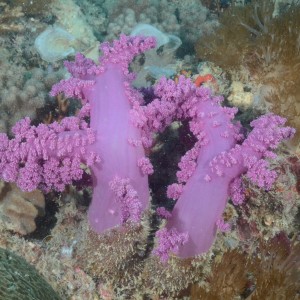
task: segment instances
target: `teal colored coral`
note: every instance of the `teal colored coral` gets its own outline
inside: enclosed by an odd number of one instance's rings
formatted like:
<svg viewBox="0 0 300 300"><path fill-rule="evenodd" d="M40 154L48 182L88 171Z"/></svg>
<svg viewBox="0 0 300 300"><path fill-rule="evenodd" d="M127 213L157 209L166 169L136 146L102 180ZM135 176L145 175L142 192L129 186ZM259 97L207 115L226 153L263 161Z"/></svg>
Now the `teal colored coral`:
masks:
<svg viewBox="0 0 300 300"><path fill-rule="evenodd" d="M59 300L61 299L48 283L43 278L36 270L34 267L29 264L21 257L8 250L0 248L0 300L42 300Z"/></svg>

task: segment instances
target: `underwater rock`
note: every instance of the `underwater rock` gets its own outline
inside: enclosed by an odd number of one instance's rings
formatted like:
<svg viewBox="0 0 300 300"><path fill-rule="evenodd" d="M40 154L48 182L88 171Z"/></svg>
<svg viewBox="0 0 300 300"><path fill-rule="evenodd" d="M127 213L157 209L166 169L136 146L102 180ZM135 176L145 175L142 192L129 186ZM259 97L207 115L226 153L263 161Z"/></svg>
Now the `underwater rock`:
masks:
<svg viewBox="0 0 300 300"><path fill-rule="evenodd" d="M22 257L18 256L11 251L0 248L0 299L11 300L15 299L30 300L59 300L61 299L48 283L45 280L36 270L36 269L25 261Z"/></svg>
<svg viewBox="0 0 300 300"><path fill-rule="evenodd" d="M253 106L253 99L254 97L252 93L244 90L244 86L242 82L238 81L233 81L230 88L231 92L228 98L229 103L234 106L236 106L243 110L250 108Z"/></svg>
<svg viewBox="0 0 300 300"><path fill-rule="evenodd" d="M32 232L36 229L35 218L38 216L43 216L45 213L45 200L44 196L41 191L37 190L30 192L24 192L19 189L15 184L11 183L5 183L2 181L0 181L0 226L7 229L20 234L20 235L24 235L28 234Z"/></svg>

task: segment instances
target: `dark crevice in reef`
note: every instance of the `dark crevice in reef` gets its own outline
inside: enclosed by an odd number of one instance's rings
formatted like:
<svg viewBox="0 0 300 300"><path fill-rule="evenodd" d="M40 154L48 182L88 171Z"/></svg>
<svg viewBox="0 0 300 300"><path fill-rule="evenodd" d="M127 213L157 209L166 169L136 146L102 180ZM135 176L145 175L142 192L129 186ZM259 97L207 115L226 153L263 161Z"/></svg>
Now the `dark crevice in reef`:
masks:
<svg viewBox="0 0 300 300"><path fill-rule="evenodd" d="M58 203L52 200L55 198L52 193L45 195L45 215L40 217L37 217L35 220L37 228L34 232L24 237L27 239L36 239L41 240L51 234L51 231L54 227L57 221L57 219L55 215L58 211Z"/></svg>

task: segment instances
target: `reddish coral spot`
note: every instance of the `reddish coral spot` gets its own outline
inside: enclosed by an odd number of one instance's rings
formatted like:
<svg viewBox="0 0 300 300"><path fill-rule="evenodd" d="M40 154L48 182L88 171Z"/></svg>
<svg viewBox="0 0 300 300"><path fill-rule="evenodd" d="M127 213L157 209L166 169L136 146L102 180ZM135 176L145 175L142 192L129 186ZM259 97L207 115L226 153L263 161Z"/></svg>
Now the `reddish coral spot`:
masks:
<svg viewBox="0 0 300 300"><path fill-rule="evenodd" d="M216 81L216 80L212 74L207 74L205 75L200 75L195 79L194 84L198 87L202 85L202 84L207 82L211 82L215 83Z"/></svg>

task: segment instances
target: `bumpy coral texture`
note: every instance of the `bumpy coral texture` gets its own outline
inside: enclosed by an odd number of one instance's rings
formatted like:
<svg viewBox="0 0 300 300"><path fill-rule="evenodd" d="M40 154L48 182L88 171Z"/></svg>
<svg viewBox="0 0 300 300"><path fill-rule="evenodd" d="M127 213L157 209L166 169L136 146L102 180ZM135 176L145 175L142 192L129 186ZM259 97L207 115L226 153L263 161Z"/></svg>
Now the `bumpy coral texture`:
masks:
<svg viewBox="0 0 300 300"><path fill-rule="evenodd" d="M146 0L141 1L125 0L127 1L117 2L117 6L110 3L106 4L108 6L109 16L109 22L107 30L108 34L106 38L107 40L114 39L121 33L129 34L136 25L140 23L150 24L167 33L177 35L186 42L194 42L205 32L210 32L215 24L212 18L208 18L209 11L198 0L180 1L155 0L145 1Z"/></svg>
<svg viewBox="0 0 300 300"><path fill-rule="evenodd" d="M276 178L276 173L268 169L268 164L265 158L274 158L273 151L283 139L289 139L295 131L291 128L284 127L285 119L272 115L266 115L252 122L253 131L245 139L240 133L240 125L233 121L236 112L236 108L227 108L220 105L222 98L213 95L208 88L196 87L191 80L181 76L177 82L163 78L156 84L154 90L156 97L150 104L144 106L142 95L130 86L134 77L128 70L129 64L135 56L155 46L154 38L120 36L119 40L101 45L102 56L98 65L81 54L76 54L75 61L64 63L72 77L54 85L51 94L56 95L62 92L67 96L81 98L83 106L78 116L65 118L61 122L48 125L31 126L29 117L19 121L13 128L14 139L9 139L6 134L0 134L0 177L7 181L14 181L24 190L32 190L38 187L46 191L53 189L62 191L66 185L81 179L84 173L83 164L90 167L93 181L93 197L88 214L90 225L98 233L126 222L133 223L138 222L149 201L148 175L153 172L151 163L145 156L144 148L152 147L153 134L161 132L175 120L188 120L190 130L196 139L195 146L182 157L177 174L178 183L169 188L169 196L177 200L172 216L168 220L167 228L157 233L159 244L156 251L164 261L168 258L169 252L178 253L180 257L189 257L208 251L214 239L218 221L220 220L228 198L230 185L234 183L233 193L238 193L236 202L242 202L238 178L243 174L260 187L268 189ZM90 122L86 121L89 116Z"/></svg>
<svg viewBox="0 0 300 300"><path fill-rule="evenodd" d="M0 181L0 223L2 227L13 231L18 233L22 235L28 234L32 232L36 229L35 218L38 216L43 216L45 212L45 202L44 195L38 190L30 192L24 192L19 189L15 184L10 184Z"/></svg>
<svg viewBox="0 0 300 300"><path fill-rule="evenodd" d="M36 117L36 111L45 105L47 101L48 95L47 95L53 84L62 78L62 72L58 71L44 71L38 68L32 68L27 70L25 67L19 65L6 62L0 62L0 132L9 132L13 125L20 119L26 116L35 119Z"/></svg>

